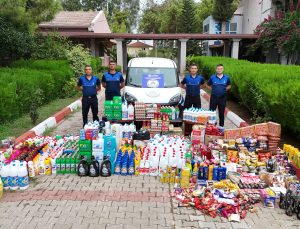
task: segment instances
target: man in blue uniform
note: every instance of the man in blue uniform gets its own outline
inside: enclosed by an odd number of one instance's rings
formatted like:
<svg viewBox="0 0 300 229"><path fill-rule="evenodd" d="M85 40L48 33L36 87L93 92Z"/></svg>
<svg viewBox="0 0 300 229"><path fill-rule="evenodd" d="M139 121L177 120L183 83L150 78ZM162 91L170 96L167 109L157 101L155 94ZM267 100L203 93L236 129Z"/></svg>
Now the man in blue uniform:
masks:
<svg viewBox="0 0 300 229"><path fill-rule="evenodd" d="M124 79L121 72L116 71L116 62L112 61L110 61L109 66L109 71L105 72L102 79L102 85L105 89L106 87L105 96L106 100L113 100L113 97L116 96L121 96L120 91L124 86Z"/></svg>
<svg viewBox="0 0 300 229"><path fill-rule="evenodd" d="M227 93L230 89L231 87L231 83L230 79L227 75L223 74L224 70L224 68L222 64L218 64L216 68L216 74L212 75L208 81L207 84L207 88L211 89L210 106L210 110L216 110L218 107L219 115L219 126L223 127L224 125L224 117L226 105L227 97Z"/></svg>
<svg viewBox="0 0 300 229"><path fill-rule="evenodd" d="M90 65L86 65L85 68L85 75L81 76L78 81L77 85L77 89L82 91L82 110L83 122L83 126L87 123L88 119L88 113L90 108L91 108L93 116L93 121L99 121L98 112L98 103L97 92L101 90L101 86L100 79L92 74L92 68Z"/></svg>
<svg viewBox="0 0 300 229"><path fill-rule="evenodd" d="M200 89L203 88L204 82L204 78L200 75L197 74L198 70L198 68L196 64L191 64L190 67L190 74L186 75L184 79L183 79L181 83L181 87L186 90L186 95L184 104L184 108L191 108L189 107L201 108Z"/></svg>

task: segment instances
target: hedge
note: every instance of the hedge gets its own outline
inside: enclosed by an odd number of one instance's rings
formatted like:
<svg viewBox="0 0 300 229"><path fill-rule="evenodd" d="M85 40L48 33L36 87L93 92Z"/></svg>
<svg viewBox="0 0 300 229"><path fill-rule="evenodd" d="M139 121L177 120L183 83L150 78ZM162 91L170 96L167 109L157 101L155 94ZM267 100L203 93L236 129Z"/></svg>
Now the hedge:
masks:
<svg viewBox="0 0 300 229"><path fill-rule="evenodd" d="M23 114L29 112L29 105L32 100L33 102L33 92L38 89L42 89L43 99L43 105L59 97L64 97L61 92L66 83L70 80L73 75L73 73L69 66L67 61L61 60L34 60L26 61L22 60L20 61L14 62L10 68L0 68L0 124L13 119L14 119Z"/></svg>
<svg viewBox="0 0 300 229"><path fill-rule="evenodd" d="M300 136L300 82L300 66L289 66L273 64L262 64L222 57L192 57L189 61L197 63L202 71L203 76L207 78L215 72L215 68L217 64L222 63L225 68L225 73L230 76L232 83L232 88L231 93L234 97L238 98L241 103L251 110L255 110L261 113L269 113L269 114L273 120L279 123L287 130L289 130Z"/></svg>

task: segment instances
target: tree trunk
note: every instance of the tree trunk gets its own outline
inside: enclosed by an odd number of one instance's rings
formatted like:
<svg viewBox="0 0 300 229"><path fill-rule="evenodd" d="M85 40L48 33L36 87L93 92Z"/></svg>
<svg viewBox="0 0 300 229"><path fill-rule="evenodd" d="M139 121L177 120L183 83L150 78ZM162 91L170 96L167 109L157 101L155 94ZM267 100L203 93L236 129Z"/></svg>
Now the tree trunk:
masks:
<svg viewBox="0 0 300 229"><path fill-rule="evenodd" d="M222 24L221 30L221 34L225 34L226 32L226 21L223 21ZM226 56L226 46L228 42L227 42L223 40L223 45L224 43L223 50L223 56Z"/></svg>

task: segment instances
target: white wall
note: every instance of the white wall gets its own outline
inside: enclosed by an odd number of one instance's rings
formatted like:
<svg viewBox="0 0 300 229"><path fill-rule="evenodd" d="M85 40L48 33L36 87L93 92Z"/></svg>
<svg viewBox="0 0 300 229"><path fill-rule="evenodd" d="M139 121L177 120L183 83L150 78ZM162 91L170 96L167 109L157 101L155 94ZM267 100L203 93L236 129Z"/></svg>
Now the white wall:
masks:
<svg viewBox="0 0 300 229"><path fill-rule="evenodd" d="M105 12L101 11L99 13L94 19L91 24L91 28L94 33L111 33L111 31L110 29L104 13Z"/></svg>
<svg viewBox="0 0 300 229"><path fill-rule="evenodd" d="M272 9L272 1L270 0L242 0L239 7L243 7L243 14L242 33L245 34L253 34L256 27L266 18L270 15L273 16L274 14L274 9Z"/></svg>

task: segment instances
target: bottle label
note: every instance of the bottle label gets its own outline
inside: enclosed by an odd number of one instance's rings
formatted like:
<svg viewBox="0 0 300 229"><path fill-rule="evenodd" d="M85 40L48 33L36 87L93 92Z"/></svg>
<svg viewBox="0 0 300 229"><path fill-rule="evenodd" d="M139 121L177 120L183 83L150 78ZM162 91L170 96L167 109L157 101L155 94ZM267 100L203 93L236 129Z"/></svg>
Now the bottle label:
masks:
<svg viewBox="0 0 300 229"><path fill-rule="evenodd" d="M60 173L61 169L60 164L57 164L56 167L56 172L59 173Z"/></svg>
<svg viewBox="0 0 300 229"><path fill-rule="evenodd" d="M76 171L75 164L71 164L71 172L75 172Z"/></svg>
<svg viewBox="0 0 300 229"><path fill-rule="evenodd" d="M18 178L18 182L20 187L25 187L29 185L29 181L28 176L23 176L25 177L20 177Z"/></svg>
<svg viewBox="0 0 300 229"><path fill-rule="evenodd" d="M9 187L9 177L3 177L1 178L3 185L4 188Z"/></svg>
<svg viewBox="0 0 300 229"><path fill-rule="evenodd" d="M9 177L9 186L12 187L17 187L18 185L18 176L12 176L14 177Z"/></svg>

